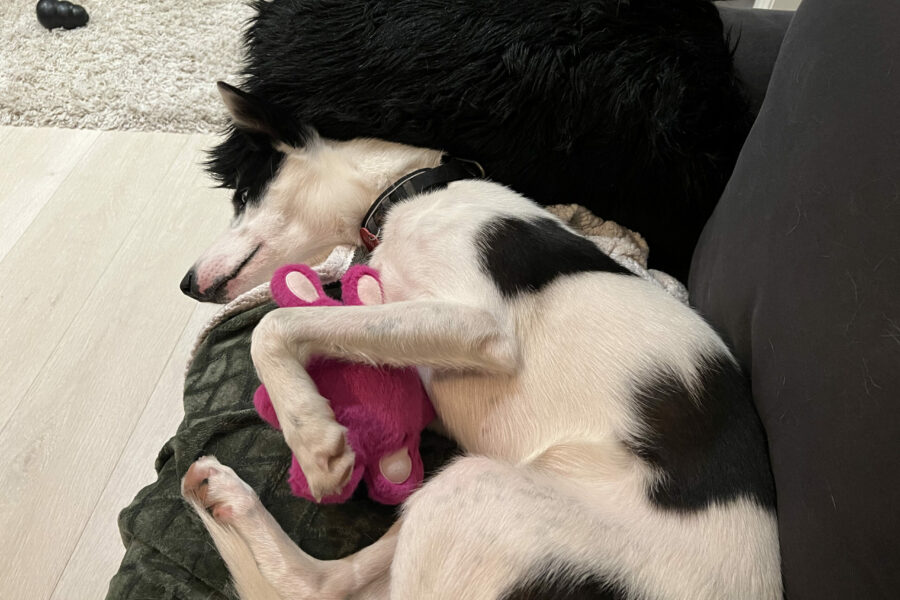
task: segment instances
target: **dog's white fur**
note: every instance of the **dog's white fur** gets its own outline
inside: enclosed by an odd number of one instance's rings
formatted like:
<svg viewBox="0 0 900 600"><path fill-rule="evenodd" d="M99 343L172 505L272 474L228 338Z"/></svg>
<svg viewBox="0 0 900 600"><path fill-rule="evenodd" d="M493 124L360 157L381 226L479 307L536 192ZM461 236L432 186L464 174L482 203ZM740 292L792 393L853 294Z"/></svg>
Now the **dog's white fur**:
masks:
<svg viewBox="0 0 900 600"><path fill-rule="evenodd" d="M303 368L311 354L382 364L419 366L443 426L468 454L438 473L406 502L401 520L379 542L348 558L331 562L314 560L294 545L235 472L210 457L199 459L184 478L183 492L203 519L245 600L276 598L496 598L550 557L558 568L609 578L628 591L628 598L705 599L781 598L778 543L773 513L742 497L692 512L665 511L651 503L646 492L658 475L619 440L639 438L644 428L633 406L631 382L649 367L664 365L694 383L702 357L729 353L705 321L657 287L635 277L596 272L559 277L540 291L506 299L479 266L478 232L500 217L551 218L543 209L502 186L484 181L461 181L396 206L388 216L381 245L371 254L371 265L380 271L387 303L381 306L284 308L268 313L253 333L252 358L270 394L286 439L318 496L339 490L354 459L341 427ZM233 287L235 291L266 279L281 262L312 260L335 245L356 243L361 217L384 186L408 171L437 164L440 153L371 140L336 142L320 139L302 149L284 149L288 155L260 205L248 211L232 232L209 253L239 264L242 248L265 247Z"/></svg>

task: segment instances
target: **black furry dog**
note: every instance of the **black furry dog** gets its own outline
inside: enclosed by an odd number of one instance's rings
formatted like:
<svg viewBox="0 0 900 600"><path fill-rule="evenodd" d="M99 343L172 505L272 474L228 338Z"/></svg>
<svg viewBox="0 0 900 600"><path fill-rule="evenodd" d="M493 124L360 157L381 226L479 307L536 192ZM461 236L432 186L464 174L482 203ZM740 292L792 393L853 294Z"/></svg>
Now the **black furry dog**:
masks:
<svg viewBox="0 0 900 600"><path fill-rule="evenodd" d="M749 112L732 71L731 56L716 7L708 0L520 0L516 2L389 0L279 0L255 2L257 13L246 34L245 90L274 104L297 123L313 125L325 138L346 139L364 136L438 149L483 163L488 176L544 204L577 203L644 234L652 247L651 265L685 279L695 241L719 197L750 124ZM212 152L210 170L224 186L236 189L237 205L254 200L280 162L281 155L267 143L234 129Z"/></svg>

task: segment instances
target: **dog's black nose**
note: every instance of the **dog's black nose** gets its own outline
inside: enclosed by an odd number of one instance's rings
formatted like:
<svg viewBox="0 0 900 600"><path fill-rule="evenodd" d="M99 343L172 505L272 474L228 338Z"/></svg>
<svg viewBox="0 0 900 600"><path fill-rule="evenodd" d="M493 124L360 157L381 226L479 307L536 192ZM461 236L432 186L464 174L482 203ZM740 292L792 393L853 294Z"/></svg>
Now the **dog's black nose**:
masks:
<svg viewBox="0 0 900 600"><path fill-rule="evenodd" d="M180 284L181 291L186 295L201 302L212 302L221 303L225 302L224 293L224 286L227 281L209 287L203 292L200 291L195 270L193 266L185 275Z"/></svg>
<svg viewBox="0 0 900 600"><path fill-rule="evenodd" d="M195 279L195 273L193 268L191 268L181 281L180 286L181 291L188 296L200 300L200 294Z"/></svg>

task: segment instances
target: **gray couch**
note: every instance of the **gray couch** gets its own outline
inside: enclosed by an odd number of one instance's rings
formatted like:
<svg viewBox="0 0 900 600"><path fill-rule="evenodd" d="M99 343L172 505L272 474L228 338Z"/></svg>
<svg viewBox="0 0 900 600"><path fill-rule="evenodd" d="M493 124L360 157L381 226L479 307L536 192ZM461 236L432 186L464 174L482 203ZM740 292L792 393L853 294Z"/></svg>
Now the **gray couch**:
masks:
<svg viewBox="0 0 900 600"><path fill-rule="evenodd" d="M689 285L693 304L725 335L752 379L754 399L767 431L776 484L786 597L790 599L867 599L900 597L900 297L900 3L893 1L805 0L795 15L719 8L737 44L735 63L759 111L729 182L694 252Z"/></svg>

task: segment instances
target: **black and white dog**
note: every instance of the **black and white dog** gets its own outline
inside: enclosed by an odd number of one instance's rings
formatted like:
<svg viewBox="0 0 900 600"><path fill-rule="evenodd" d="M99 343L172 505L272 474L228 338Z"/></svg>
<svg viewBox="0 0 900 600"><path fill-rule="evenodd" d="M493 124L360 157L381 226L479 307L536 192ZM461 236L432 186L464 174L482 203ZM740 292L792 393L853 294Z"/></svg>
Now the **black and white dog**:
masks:
<svg viewBox="0 0 900 600"><path fill-rule="evenodd" d="M241 598L389 598L504 599L569 598L714 600L780 599L782 593L773 490L764 435L745 381L725 344L700 317L659 288L631 274L533 202L503 186L484 180L463 178L410 197L385 209L370 263L380 271L387 303L380 306L283 308L270 312L253 332L252 361L270 393L287 443L298 459L315 494L335 493L346 482L354 457L340 425L303 368L310 355L419 368L443 425L467 453L424 484L405 504L400 520L383 538L355 555L336 561L319 561L305 554L287 536L234 471L208 456L195 461L183 479L183 493L203 520L230 569ZM442 153L374 140L331 141L301 127L252 96L222 84L221 91L237 127L256 143L284 154L276 171L265 163L236 165L245 181L267 181L238 196L234 229L221 244L241 257L234 262L242 282L261 280L289 247L293 260L313 261L338 244L360 244L360 224L381 192L412 171L441 168Z"/></svg>

